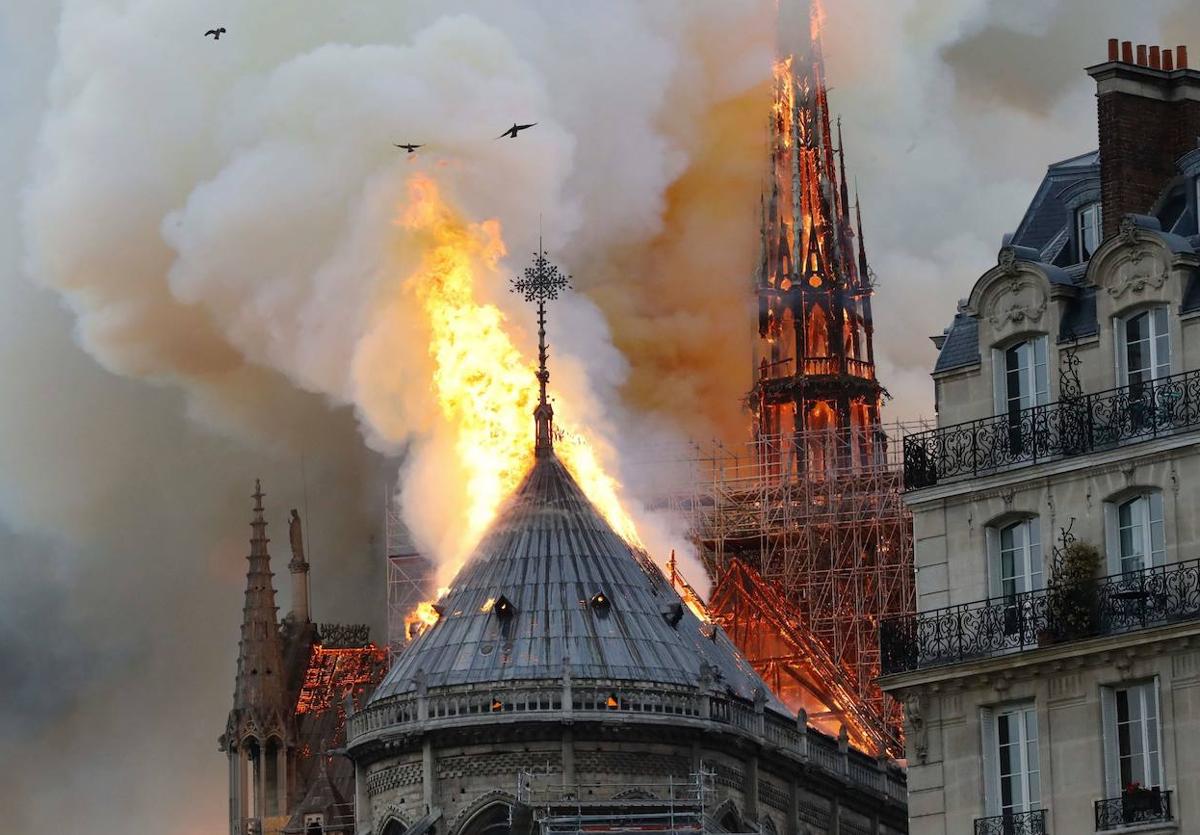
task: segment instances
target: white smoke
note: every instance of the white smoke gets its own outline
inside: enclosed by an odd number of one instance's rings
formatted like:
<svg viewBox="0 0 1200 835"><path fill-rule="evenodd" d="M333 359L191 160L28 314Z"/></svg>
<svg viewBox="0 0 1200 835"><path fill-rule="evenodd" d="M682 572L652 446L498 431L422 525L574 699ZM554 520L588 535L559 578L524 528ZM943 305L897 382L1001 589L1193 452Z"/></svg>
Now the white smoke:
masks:
<svg viewBox="0 0 1200 835"><path fill-rule="evenodd" d="M770 0L617 0L599 5L512 1L250 4L228 0L0 2L0 514L13 531L0 538L0 646L1 805L14 832L216 832L224 825L223 761L214 749L231 691L250 478L264 476L276 539L287 508L304 504L299 458L306 455L316 603L322 618L356 618L381 609L378 554L367 541L382 502L381 461L361 444L390 455L431 429L425 350L403 327L379 329L378 302L391 298L406 263L392 226L410 172L430 170L468 217L501 219L514 273L541 233L581 289L553 309L554 387L617 451L650 435L705 434L737 423L746 367L746 271L756 245L753 215L762 168L762 87L772 41ZM1186 1L1024 3L977 0L826 0L826 49L833 107L846 116L848 160L862 187L868 249L883 283L875 309L882 378L897 396L890 414L929 413L930 334L938 331L1019 217L1046 163L1094 147L1093 100L1080 68L1103 58L1104 36L1196 44L1196 10ZM1028 113L1016 93L1038 67L1054 77ZM493 294L530 341L529 314L499 285ZM514 121L540 123L516 141L491 139ZM392 142L427 144L411 158ZM228 30L218 43L201 35L217 24ZM1023 66L1013 86L1004 56ZM651 541L660 559L672 532Z"/></svg>

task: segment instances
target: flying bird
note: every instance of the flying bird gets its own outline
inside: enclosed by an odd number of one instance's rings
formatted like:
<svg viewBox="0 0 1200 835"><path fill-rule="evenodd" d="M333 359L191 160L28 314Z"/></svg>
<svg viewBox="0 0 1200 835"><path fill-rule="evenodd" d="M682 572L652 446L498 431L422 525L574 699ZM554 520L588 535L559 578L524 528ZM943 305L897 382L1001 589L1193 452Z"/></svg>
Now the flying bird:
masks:
<svg viewBox="0 0 1200 835"><path fill-rule="evenodd" d="M518 133L534 126L538 123L531 123L522 125L514 123L512 127L507 130L495 139L507 137L515 139Z"/></svg>
<svg viewBox="0 0 1200 835"><path fill-rule="evenodd" d="M414 152L419 148L424 146L421 144L395 144L395 147L403 149L410 154Z"/></svg>
<svg viewBox="0 0 1200 835"><path fill-rule="evenodd" d="M222 34L226 33L226 29L223 27L219 27L221 28L211 29L205 32L205 37L212 36L214 40L219 40Z"/></svg>

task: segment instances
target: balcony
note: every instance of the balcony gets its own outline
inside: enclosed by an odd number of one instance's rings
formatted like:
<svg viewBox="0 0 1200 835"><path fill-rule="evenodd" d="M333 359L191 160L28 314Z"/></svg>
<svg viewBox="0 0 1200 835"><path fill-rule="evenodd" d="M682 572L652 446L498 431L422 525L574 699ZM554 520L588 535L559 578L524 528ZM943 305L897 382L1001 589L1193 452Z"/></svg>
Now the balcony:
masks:
<svg viewBox="0 0 1200 835"><path fill-rule="evenodd" d="M974 835L1046 835L1045 810L1036 810L1022 813L1008 813L997 816L976 819L974 823Z"/></svg>
<svg viewBox="0 0 1200 835"><path fill-rule="evenodd" d="M1119 388L1044 405L906 436L904 443L905 490L929 487L957 477L977 476L1114 447L1121 444L1150 439L1179 430L1200 427L1200 369L1162 378L1152 383Z"/></svg>
<svg viewBox="0 0 1200 835"><path fill-rule="evenodd" d="M1095 801L1095 828L1097 832L1116 830L1128 826L1172 821L1171 792L1156 788L1125 793L1119 797Z"/></svg>
<svg viewBox="0 0 1200 835"><path fill-rule="evenodd" d="M883 621L880 629L881 665L883 674L907 672L1022 651L1061 642L1129 632L1200 617L1200 559L1100 578L1094 599L1054 602L1050 592L1043 590L978 601Z"/></svg>

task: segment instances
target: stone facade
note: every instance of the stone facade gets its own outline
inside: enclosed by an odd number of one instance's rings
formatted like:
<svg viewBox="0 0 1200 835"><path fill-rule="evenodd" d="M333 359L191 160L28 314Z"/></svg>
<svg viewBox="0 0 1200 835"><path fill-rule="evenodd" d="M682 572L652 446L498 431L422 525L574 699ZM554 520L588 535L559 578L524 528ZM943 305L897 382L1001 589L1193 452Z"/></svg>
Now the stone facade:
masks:
<svg viewBox="0 0 1200 835"><path fill-rule="evenodd" d="M1089 70L1099 83L1105 240L1082 264L1044 256L1053 246L1008 244L961 305L955 325L976 336L978 355L957 344L957 359L935 374L939 429L906 439L907 504L913 511L919 615L883 627L885 688L906 704L910 831L924 835L976 832L1069 835L1113 831L1156 833L1200 831L1200 510L1200 411L1190 404L1200 393L1200 313L1194 300L1200 268L1195 152L1195 133L1170 147L1142 138L1135 149L1124 148L1134 130L1164 131L1163 90L1194 90L1197 73L1106 65ZM1195 104L1190 92L1173 99L1170 131L1187 122ZM1110 206L1130 211L1131 200L1141 214L1109 215ZM1069 231L1078 218L1068 213L1063 222Z"/></svg>

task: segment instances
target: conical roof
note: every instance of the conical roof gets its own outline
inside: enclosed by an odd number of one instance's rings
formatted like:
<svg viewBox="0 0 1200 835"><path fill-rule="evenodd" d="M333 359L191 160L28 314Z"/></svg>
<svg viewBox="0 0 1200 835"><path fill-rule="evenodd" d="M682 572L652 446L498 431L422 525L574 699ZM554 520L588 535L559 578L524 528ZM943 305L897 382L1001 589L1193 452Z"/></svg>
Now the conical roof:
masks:
<svg viewBox="0 0 1200 835"><path fill-rule="evenodd" d="M746 699L765 698L768 705L785 714L786 710L718 627L701 622L683 603L659 570L612 530L553 452L539 456L530 472L506 504L439 604L442 616L403 650L373 697L372 702L415 690L420 677L428 688L522 680L561 680L566 664L573 680L590 679L696 686L703 683Z"/></svg>

